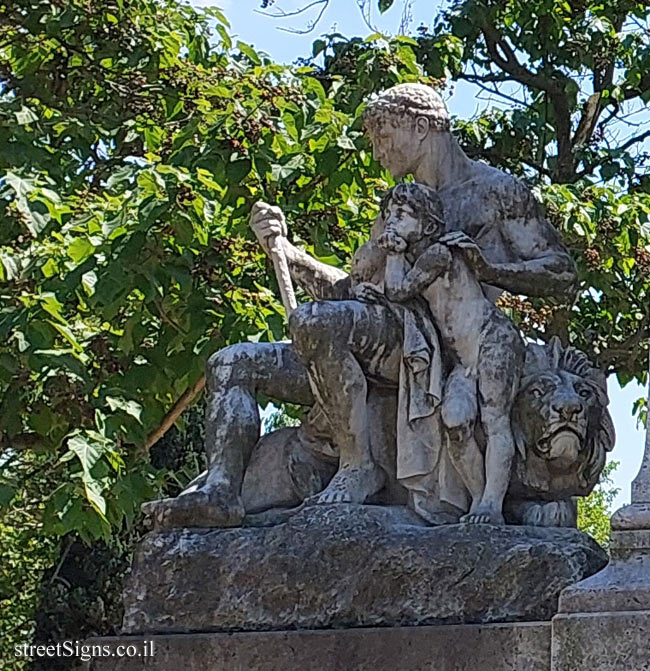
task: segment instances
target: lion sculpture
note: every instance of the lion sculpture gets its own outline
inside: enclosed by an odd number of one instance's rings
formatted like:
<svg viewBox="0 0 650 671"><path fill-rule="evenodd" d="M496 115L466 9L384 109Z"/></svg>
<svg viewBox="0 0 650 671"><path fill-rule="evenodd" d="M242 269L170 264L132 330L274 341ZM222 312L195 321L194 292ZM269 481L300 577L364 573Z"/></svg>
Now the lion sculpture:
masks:
<svg viewBox="0 0 650 671"><path fill-rule="evenodd" d="M506 511L512 522L542 526L576 526L576 507L574 497L589 495L597 483L606 461L606 454L613 449L615 438L614 426L608 410L606 379L603 373L593 366L585 354L570 346L564 347L557 337L544 345L530 343L527 348L526 361L512 413L513 432L518 446L518 454L514 463Z"/></svg>

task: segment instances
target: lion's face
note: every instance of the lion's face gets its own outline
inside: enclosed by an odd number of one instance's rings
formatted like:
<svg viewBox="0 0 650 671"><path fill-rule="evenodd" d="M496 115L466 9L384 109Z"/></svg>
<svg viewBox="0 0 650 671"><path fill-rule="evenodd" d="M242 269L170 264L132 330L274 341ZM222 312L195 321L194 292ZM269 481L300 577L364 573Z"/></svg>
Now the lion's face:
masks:
<svg viewBox="0 0 650 671"><path fill-rule="evenodd" d="M518 420L525 445L550 462L556 462L558 468L574 468L581 452L587 448L587 438L590 426L599 419L600 407L598 400L598 390L589 382L573 374L563 371L541 374L530 381L520 392L516 402L520 409Z"/></svg>
<svg viewBox="0 0 650 671"><path fill-rule="evenodd" d="M612 449L614 440L613 426L607 407L606 388L593 371L582 369L580 376L563 365L547 366L541 363L523 377L513 408L512 419L513 431L520 454L515 469L515 486L522 494L526 491L550 495L555 491L565 496L588 494L597 482L605 462L606 452Z"/></svg>

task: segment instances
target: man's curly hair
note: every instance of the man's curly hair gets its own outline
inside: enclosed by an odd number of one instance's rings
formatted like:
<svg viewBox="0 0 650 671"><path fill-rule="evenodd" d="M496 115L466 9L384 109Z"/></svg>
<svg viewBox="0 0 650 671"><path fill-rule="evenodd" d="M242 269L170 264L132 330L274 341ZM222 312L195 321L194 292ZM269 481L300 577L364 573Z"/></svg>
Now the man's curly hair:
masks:
<svg viewBox="0 0 650 671"><path fill-rule="evenodd" d="M423 117L428 119L431 129L438 131L450 131L449 113L442 98L434 88L423 84L413 83L407 83L394 86L384 91L368 103L363 113L364 126L371 131L381 126L386 120L390 120L393 126L397 126L402 118L407 118L414 122L416 118Z"/></svg>

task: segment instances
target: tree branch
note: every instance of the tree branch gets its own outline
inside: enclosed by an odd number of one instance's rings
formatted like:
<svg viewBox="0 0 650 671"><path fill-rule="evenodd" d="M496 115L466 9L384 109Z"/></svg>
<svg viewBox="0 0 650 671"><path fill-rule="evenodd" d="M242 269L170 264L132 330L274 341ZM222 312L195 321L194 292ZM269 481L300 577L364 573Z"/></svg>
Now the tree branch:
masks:
<svg viewBox="0 0 650 671"><path fill-rule="evenodd" d="M463 73L458 76L459 79L463 79L471 82L484 83L489 83L496 82L501 83L503 82L514 81L514 78L501 74L488 74L482 75Z"/></svg>
<svg viewBox="0 0 650 671"><path fill-rule="evenodd" d="M483 91L488 94L492 95L496 95L504 99L517 105L526 107L528 106L525 100L520 100L501 91L495 86L494 88L490 88L484 84L478 81L476 81L477 86ZM477 94L477 99L481 99L480 98Z"/></svg>
<svg viewBox="0 0 650 671"><path fill-rule="evenodd" d="M561 72L556 72L553 77L537 72L533 72L522 65L519 61L513 49L506 40L490 22L485 20L482 26L482 31L488 53L496 65L517 81L531 88L544 91L548 94L555 113L554 125L556 130L558 145L558 155L556 175L559 182L572 182L575 178L575 159L572 151L571 140L571 115L564 83L565 77Z"/></svg>
<svg viewBox="0 0 650 671"><path fill-rule="evenodd" d="M151 433L143 444L138 450L138 455L143 455L149 452L152 447L159 441L176 422L185 410L195 399L202 391L205 386L206 380L204 375L178 399L163 419L159 427Z"/></svg>
<svg viewBox="0 0 650 671"><path fill-rule="evenodd" d="M258 13L275 18L285 18L300 15L312 8L319 5L323 5L327 6L331 0L313 0L312 2L294 11L287 12L278 7L275 8L275 12L268 12L260 10L254 10Z"/></svg>
<svg viewBox="0 0 650 671"><path fill-rule="evenodd" d="M615 149L618 151L624 151L633 145L642 142L650 137L650 130L631 138ZM579 178L592 173L598 166L608 160L608 157L604 157L603 159L596 161L585 163L583 169L576 172L576 177Z"/></svg>
<svg viewBox="0 0 650 671"><path fill-rule="evenodd" d="M493 61L505 72L517 81L530 87L546 91L550 94L558 92L558 82L547 76L529 70L520 64L513 49L493 25L486 21L482 25L482 31L488 52Z"/></svg>
<svg viewBox="0 0 650 671"><path fill-rule="evenodd" d="M316 18L308 24L306 29L299 29L280 27L280 30L294 34L307 34L313 31L329 6L330 0L312 0L314 1L294 11L286 12L278 7L276 12L272 13L255 10L258 12L274 18L281 19L302 14L310 9L314 7L321 6Z"/></svg>
<svg viewBox="0 0 650 671"><path fill-rule="evenodd" d="M648 327L648 319L646 318L640 323L636 332L620 343L618 347L612 348L607 348L598 358L607 370L612 369L617 370L621 368L621 364L625 365L628 369L633 369L635 361L642 351L640 348L641 343L650 337L650 331Z"/></svg>
<svg viewBox="0 0 650 671"><path fill-rule="evenodd" d="M593 68L593 84L594 92L585 102L579 123L573 138L572 144L574 148L588 145L591 141L604 107L602 103L602 95L605 90L611 89L615 71L615 55L612 54L603 69ZM625 13L618 16L614 23L614 27L617 33L622 29L625 19Z"/></svg>
<svg viewBox="0 0 650 671"><path fill-rule="evenodd" d="M582 114L577 128L573 138L572 145L575 148L586 146L590 143L603 107L601 103L602 96L602 92L596 92L590 96L584 104Z"/></svg>
<svg viewBox="0 0 650 671"><path fill-rule="evenodd" d="M621 150L623 151L635 144L641 142L650 137L650 130L645 132L631 138L618 147L617 146L617 150Z"/></svg>

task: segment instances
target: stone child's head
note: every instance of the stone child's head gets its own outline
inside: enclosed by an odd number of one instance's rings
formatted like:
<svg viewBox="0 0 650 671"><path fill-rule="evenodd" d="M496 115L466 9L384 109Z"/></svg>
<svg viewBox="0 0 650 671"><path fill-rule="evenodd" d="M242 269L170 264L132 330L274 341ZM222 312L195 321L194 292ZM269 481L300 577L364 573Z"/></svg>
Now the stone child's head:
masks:
<svg viewBox="0 0 650 671"><path fill-rule="evenodd" d="M389 190L383 198L380 206L384 233L390 236L397 236L405 241L409 247L424 240L429 244L441 237L445 232L443 205L436 191L422 184L416 183L400 183Z"/></svg>
<svg viewBox="0 0 650 671"><path fill-rule="evenodd" d="M448 133L450 128L449 114L444 102L436 90L423 84L410 83L397 85L383 92L376 98L368 103L363 115L365 128L373 145L373 156L397 179L414 172L426 153L425 141L431 133Z"/></svg>

